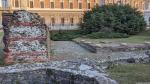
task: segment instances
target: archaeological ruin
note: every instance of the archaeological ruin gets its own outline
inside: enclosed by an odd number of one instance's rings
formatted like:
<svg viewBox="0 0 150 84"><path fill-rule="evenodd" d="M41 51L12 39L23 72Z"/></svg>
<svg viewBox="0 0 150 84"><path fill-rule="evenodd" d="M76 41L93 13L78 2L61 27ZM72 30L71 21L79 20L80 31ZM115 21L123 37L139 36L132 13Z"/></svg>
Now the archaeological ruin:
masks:
<svg viewBox="0 0 150 84"><path fill-rule="evenodd" d="M45 26L44 21L38 14L34 13L32 13L22 10L18 10L20 11L15 11L11 14L3 14L3 26L4 34L3 41L5 46L4 47L4 55L5 63L8 64L12 63L29 62L38 62L45 61L49 60L49 46L48 48L49 38L48 29L46 25Z"/></svg>

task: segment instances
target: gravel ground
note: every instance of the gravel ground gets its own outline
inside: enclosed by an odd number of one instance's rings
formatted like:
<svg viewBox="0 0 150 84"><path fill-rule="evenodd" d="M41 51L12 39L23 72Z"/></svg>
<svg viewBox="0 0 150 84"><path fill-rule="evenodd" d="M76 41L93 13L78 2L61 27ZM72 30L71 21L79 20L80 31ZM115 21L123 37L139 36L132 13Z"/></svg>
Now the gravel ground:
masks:
<svg viewBox="0 0 150 84"><path fill-rule="evenodd" d="M67 53L80 54L91 53L89 52L77 44L73 42L69 41L53 41L52 44L52 46L55 46L51 49L54 49L55 52L59 54L60 53Z"/></svg>
<svg viewBox="0 0 150 84"><path fill-rule="evenodd" d="M147 51L140 51L124 52L106 52L92 53L86 50L77 44L73 42L69 41L53 41L51 45L52 45L52 49L53 57L57 59L54 60L74 60L81 59L88 60L96 62L104 62L109 60L113 60L111 61L121 59L136 58L146 57L148 56L144 53Z"/></svg>

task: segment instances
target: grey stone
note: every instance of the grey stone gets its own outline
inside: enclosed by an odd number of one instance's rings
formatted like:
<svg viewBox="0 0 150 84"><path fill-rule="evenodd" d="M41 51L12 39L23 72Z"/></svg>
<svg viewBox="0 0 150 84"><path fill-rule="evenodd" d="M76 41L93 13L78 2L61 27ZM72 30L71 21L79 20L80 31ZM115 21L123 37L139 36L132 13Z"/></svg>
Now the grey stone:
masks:
<svg viewBox="0 0 150 84"><path fill-rule="evenodd" d="M135 63L136 62L134 58L131 58L126 60L128 61L126 62L131 63Z"/></svg>
<svg viewBox="0 0 150 84"><path fill-rule="evenodd" d="M41 84L79 84L109 84L118 84L115 80L110 79L107 74L99 71L98 68L85 64L76 62L58 61L51 61L53 62L42 63L24 64L17 64L9 66L4 67L0 67L0 83L5 84ZM69 67L72 66L74 67ZM113 82L115 81L115 83Z"/></svg>

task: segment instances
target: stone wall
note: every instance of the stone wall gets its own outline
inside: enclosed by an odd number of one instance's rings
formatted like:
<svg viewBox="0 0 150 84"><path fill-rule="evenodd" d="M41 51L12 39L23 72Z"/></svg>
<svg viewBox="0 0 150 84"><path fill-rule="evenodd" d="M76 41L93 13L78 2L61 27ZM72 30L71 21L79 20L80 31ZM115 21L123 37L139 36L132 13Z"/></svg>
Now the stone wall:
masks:
<svg viewBox="0 0 150 84"><path fill-rule="evenodd" d="M85 76L77 75L72 74L72 73L60 71L48 69L47 70L45 69L40 69L42 70L26 71L18 73L4 74L0 74L0 78L1 84L99 84L94 78L90 78Z"/></svg>
<svg viewBox="0 0 150 84"><path fill-rule="evenodd" d="M18 11L14 11L14 13L13 14L6 17L6 19L4 18L3 24L4 34L3 41L5 45L4 50L5 57L5 61L8 65L10 63L25 62L32 62L41 61L45 61L49 58L48 53L49 55L48 44L49 39L48 29L46 25L44 23L42 19L38 14L32 13L22 10Z"/></svg>
<svg viewBox="0 0 150 84"><path fill-rule="evenodd" d="M80 63L82 64L75 62L70 62L62 61L64 62L59 62L55 61L57 62L40 63L28 64L18 64L10 66L0 67L0 84L118 84L116 81L111 79L103 72L97 67L97 68L86 64Z"/></svg>
<svg viewBox="0 0 150 84"><path fill-rule="evenodd" d="M91 51L92 52L96 53L99 52L125 52L140 51L149 50L150 48L150 43L149 42L141 43L115 43L109 42L111 43L107 42L109 43L105 42L102 42L98 44L90 42L84 41L85 40L81 41L74 41L83 47Z"/></svg>

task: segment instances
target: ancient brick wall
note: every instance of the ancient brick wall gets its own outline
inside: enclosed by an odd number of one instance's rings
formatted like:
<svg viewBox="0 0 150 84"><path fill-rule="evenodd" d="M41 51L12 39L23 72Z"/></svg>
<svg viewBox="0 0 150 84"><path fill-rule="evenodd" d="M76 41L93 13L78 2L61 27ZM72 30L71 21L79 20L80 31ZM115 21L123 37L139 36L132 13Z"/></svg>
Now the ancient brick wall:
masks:
<svg viewBox="0 0 150 84"><path fill-rule="evenodd" d="M4 34L3 41L5 45L4 49L5 61L8 65L10 63L27 62L47 61L49 57L48 54L49 54L48 51L48 31L47 27L43 22L43 21L39 15L34 13L31 13L26 11L20 10L22 11L14 11L14 13L10 16L5 18L10 18L7 20L8 19L4 19L3 24L4 28Z"/></svg>

